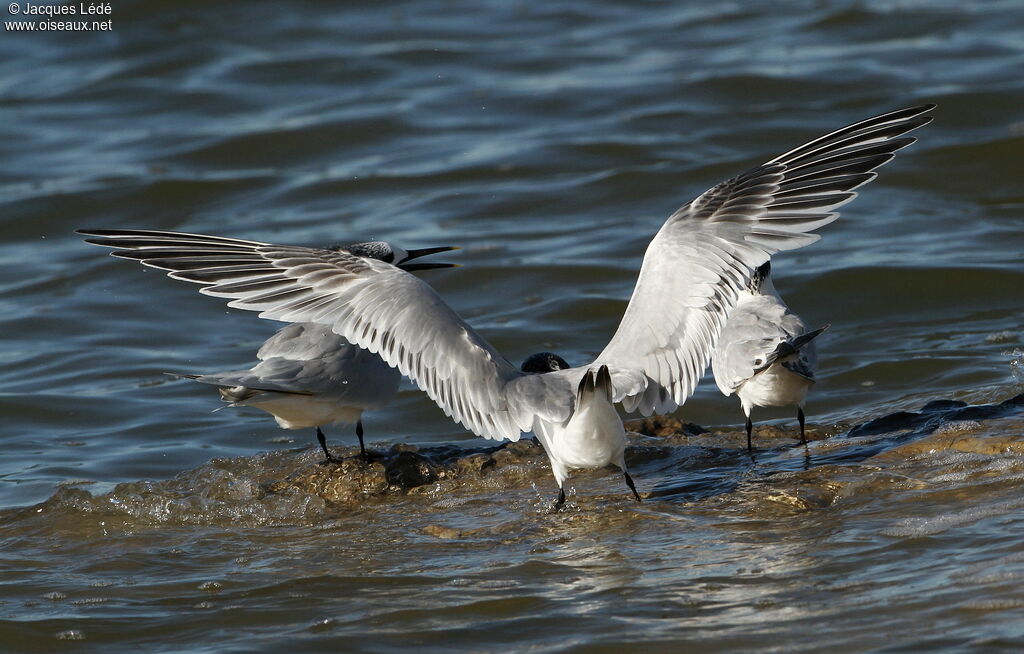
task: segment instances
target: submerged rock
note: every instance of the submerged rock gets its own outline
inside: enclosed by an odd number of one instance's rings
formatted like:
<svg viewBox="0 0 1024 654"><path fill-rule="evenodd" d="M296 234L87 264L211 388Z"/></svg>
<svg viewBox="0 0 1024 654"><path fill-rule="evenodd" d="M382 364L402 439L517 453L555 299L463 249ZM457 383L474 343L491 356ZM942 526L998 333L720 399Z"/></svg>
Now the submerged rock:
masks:
<svg viewBox="0 0 1024 654"><path fill-rule="evenodd" d="M653 416L639 420L625 422L626 430L643 435L660 437L679 434L693 436L708 433L708 430L701 426L691 422L683 422L670 416Z"/></svg>
<svg viewBox="0 0 1024 654"><path fill-rule="evenodd" d="M290 487L317 495L332 503L355 503L372 496L433 491L444 492L460 485L496 486L503 483L514 484L537 472L538 467L546 458L542 447L532 438L480 448L462 448L449 445L425 448L399 444L386 451L375 452L368 464L355 456L343 458L339 463L306 467L273 484L271 488L275 493ZM486 484L485 477L498 477L497 483Z"/></svg>
<svg viewBox="0 0 1024 654"><path fill-rule="evenodd" d="M556 492L546 455L536 439L526 439L480 447L396 445L387 450L374 452L369 463L352 453L336 463L321 464L315 448L272 452L234 459L218 459L168 480L122 483L106 494L94 495L82 488L61 487L49 501L24 512L55 517L64 524L92 516L92 528L134 524L272 525L321 522L333 514L404 498L421 503L415 510L473 502L500 516L514 495L544 513ZM928 402L918 412L898 411L848 428L842 425L808 425L809 446L801 447L794 431L763 424L756 431L754 456L747 455L743 429L705 429L667 416L627 423L632 431L626 459L646 501L690 502L719 497L725 506L755 507L759 515L814 510L851 494L895 487L917 488L918 482L904 475L884 471L915 457L944 452L992 456L1024 454L1024 394L997 404L973 405L947 400ZM570 506L634 508L618 470L574 472L569 482ZM462 538L473 532L465 527L426 525L420 533L440 539ZM578 484L583 494L576 497L571 489Z"/></svg>
<svg viewBox="0 0 1024 654"><path fill-rule="evenodd" d="M941 424L931 433L923 437L895 447L877 455L874 459L898 459L926 453L933 453L951 451L991 455L1005 453L1024 454L1024 421L1012 418L995 418L984 422L975 420L952 421Z"/></svg>
<svg viewBox="0 0 1024 654"><path fill-rule="evenodd" d="M419 448L402 444L376 454L370 464L353 457L334 465L305 466L272 485L274 493L289 488L316 495L333 504L356 504L374 496L409 494L443 494L461 490L467 492L550 483L550 473L543 449L535 439L525 438L517 442L478 448L462 448L449 445ZM929 402L918 412L900 411L847 428L841 425L807 425L808 441L826 441L828 446L793 459L801 469L863 461L886 451L916 452L939 447L979 452L1018 448L1021 437L1018 431L994 440L990 437L969 445L969 434L981 428L981 421L1024 414L1024 394L998 404L970 406L961 401L945 400ZM633 433L626 460L631 467L698 460L711 451L721 451L726 462L745 452L746 435L742 429L709 429L670 417L658 416L626 424ZM791 451L797 444L794 430L785 430L773 425L761 425L755 430L756 456L763 458L775 451ZM694 447L692 454L680 448Z"/></svg>

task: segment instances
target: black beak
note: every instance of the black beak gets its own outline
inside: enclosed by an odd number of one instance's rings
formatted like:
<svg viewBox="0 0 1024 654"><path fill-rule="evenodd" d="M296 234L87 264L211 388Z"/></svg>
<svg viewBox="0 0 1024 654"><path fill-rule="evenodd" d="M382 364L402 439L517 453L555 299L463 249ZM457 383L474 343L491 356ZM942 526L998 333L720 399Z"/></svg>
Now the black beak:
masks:
<svg viewBox="0 0 1024 654"><path fill-rule="evenodd" d="M416 263L412 264L406 263L411 260L437 253L451 251L461 249L456 246L440 246L442 247L427 248L407 251L407 257L396 266L406 271L413 271L435 269L457 267L461 264L443 263Z"/></svg>

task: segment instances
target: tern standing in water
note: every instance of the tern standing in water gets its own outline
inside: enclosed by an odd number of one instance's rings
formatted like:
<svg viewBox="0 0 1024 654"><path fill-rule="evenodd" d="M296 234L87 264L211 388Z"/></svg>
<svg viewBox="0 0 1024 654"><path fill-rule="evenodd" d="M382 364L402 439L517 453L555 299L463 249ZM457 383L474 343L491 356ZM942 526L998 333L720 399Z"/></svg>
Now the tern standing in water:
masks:
<svg viewBox="0 0 1024 654"><path fill-rule="evenodd" d="M324 463L337 462L328 449L322 427L331 424L355 424L362 460L369 460L364 441L362 411L383 408L397 396L401 375L378 356L353 344L333 333L329 326L312 323L297 323L286 326L265 342L257 353L260 362L250 369L199 375L180 375L202 383L216 385L228 406L252 406L272 414L280 427L286 429L315 428L317 439L325 455Z"/></svg>
<svg viewBox="0 0 1024 654"><path fill-rule="evenodd" d="M808 390L815 382L817 357L814 339L829 326L808 332L803 321L786 306L771 282L770 261L757 269L730 314L712 358L712 368L717 385L725 396L737 394L746 418L747 450L752 453L752 432L751 411L753 407L782 406L796 405L802 443L806 443L804 405Z"/></svg>
<svg viewBox="0 0 1024 654"><path fill-rule="evenodd" d="M545 353L528 358L522 370L514 366L464 321L426 283L387 261L342 250L298 247L189 234L113 229L81 230L94 243L118 249L115 254L172 271L169 276L203 285L202 294L231 299L228 306L257 311L266 319L324 324L351 342L376 354L408 376L455 421L485 438L517 440L523 432L535 432L547 452L559 489L556 511L565 503L564 483L570 469L618 466L639 501L624 461L626 434L613 402L646 415L674 410L689 397L707 366L728 315L756 269L777 252L805 246L820 238L812 232L838 218L834 210L855 197L854 189L875 178L874 169L892 159L893 153L915 141L902 135L930 122L931 104L883 114L827 134L715 186L672 214L649 244L632 297L613 339L590 365L567 368L559 357Z"/></svg>

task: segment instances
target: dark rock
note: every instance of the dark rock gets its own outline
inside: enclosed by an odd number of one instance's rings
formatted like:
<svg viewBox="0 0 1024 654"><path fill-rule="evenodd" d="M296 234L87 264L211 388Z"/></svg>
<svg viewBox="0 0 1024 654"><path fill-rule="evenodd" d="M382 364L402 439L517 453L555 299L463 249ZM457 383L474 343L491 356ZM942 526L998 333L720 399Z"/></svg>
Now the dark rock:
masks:
<svg viewBox="0 0 1024 654"><path fill-rule="evenodd" d="M385 474L389 484L407 489L431 483L438 478L437 472L430 460L420 454L410 451L400 451L388 460L385 465Z"/></svg>
<svg viewBox="0 0 1024 654"><path fill-rule="evenodd" d="M677 434L692 436L708 433L706 429L701 426L691 422L683 422L670 416L654 416L643 419L629 422L625 424L627 430L644 435L660 437Z"/></svg>
<svg viewBox="0 0 1024 654"><path fill-rule="evenodd" d="M856 426L847 433L847 437L859 437L868 436L915 428L919 425L928 420L928 416L904 411L901 411L874 419Z"/></svg>

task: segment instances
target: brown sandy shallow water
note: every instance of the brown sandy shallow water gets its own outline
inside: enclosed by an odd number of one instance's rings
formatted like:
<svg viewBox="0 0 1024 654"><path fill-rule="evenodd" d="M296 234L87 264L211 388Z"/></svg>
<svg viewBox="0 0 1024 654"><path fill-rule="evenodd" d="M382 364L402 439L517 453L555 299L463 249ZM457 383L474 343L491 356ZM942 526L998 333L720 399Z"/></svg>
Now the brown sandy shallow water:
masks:
<svg viewBox="0 0 1024 654"><path fill-rule="evenodd" d="M588 651L644 644L648 649L669 651L691 642L715 651L759 650L764 642L785 650L884 651L896 640L905 648L1016 648L1021 642L1024 564L1021 482L1024 477L1024 395L984 404L940 401L855 424L814 424L806 448L794 442L792 431L769 426L757 431L755 457L746 455L743 431L713 429L665 418L634 422L627 459L645 499L635 504L613 470L576 473L567 510L552 515L553 484L543 450L532 440L490 447L398 446L376 451L368 464L349 451L340 465L321 465L314 446L211 462L167 480L123 483L102 494L72 481L39 505L4 512L1 534L5 549L4 610L32 612L32 623L5 622L5 642L19 649L78 638L171 649L173 639L200 633L231 640L232 624L249 634L237 650L282 648L298 642L303 650L385 650L407 646L483 648L527 642L540 651L575 649L573 640L585 632ZM959 542L956 556L949 556L948 539Z"/></svg>

